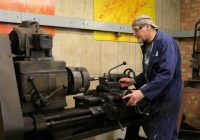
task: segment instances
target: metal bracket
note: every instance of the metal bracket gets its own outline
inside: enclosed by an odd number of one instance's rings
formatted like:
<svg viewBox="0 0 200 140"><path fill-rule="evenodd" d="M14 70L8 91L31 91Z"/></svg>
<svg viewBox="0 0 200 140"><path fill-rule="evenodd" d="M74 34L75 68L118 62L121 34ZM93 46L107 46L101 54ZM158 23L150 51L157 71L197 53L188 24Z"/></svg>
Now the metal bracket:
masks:
<svg viewBox="0 0 200 140"><path fill-rule="evenodd" d="M105 22L101 22L90 20L81 19L65 17L57 16L46 15L42 14L38 14L23 12L14 11L8 10L4 10L0 9L0 22L13 23L21 23L22 21L29 20L37 21L41 24L40 25L55 27L67 28L78 29L88 30L97 31L103 31L119 33L125 33L132 34L132 29L130 25L124 24L117 24ZM193 30L186 30L182 31L178 30L171 30L159 29L166 32L176 38L193 37Z"/></svg>
<svg viewBox="0 0 200 140"><path fill-rule="evenodd" d="M115 24L111 23L94 21L90 20L79 19L66 17L57 16L53 16L41 14L37 14L24 12L20 12L7 10L2 10L1 8L0 13L0 22L15 23L21 23L22 21L29 20L37 21L41 24L40 25L56 27L68 28L81 29L91 30L102 31L117 32L128 33L132 33L132 29L131 29L130 25L120 24Z"/></svg>

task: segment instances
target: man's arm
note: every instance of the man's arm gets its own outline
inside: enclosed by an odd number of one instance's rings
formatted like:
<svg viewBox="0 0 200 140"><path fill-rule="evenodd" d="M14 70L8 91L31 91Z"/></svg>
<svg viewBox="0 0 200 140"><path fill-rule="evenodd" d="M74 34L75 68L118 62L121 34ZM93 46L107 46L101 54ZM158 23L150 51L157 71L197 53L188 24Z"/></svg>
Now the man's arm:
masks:
<svg viewBox="0 0 200 140"><path fill-rule="evenodd" d="M146 79L144 75L144 73L141 73L137 76L136 76L134 80L135 80L135 84L133 85L137 88L135 89L138 89L144 85L145 83L146 85Z"/></svg>

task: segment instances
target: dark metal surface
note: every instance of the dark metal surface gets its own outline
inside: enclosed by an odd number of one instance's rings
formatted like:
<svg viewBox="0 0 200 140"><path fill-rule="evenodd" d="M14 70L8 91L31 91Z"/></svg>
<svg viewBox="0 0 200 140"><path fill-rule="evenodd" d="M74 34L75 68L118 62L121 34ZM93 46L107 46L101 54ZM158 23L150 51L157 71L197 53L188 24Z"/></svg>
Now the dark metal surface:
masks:
<svg viewBox="0 0 200 140"><path fill-rule="evenodd" d="M70 82L69 84L68 91L68 95L79 93L83 93L87 91L89 89L90 83L90 77L89 73L86 68L82 67L67 67L69 82Z"/></svg>
<svg viewBox="0 0 200 140"><path fill-rule="evenodd" d="M18 58L20 58L26 60L53 60L52 53L52 35L48 34L41 29L39 27L39 23L36 21L25 21L23 22L22 22L21 26L15 26L9 35L9 37L11 41L11 45L12 53L18 56Z"/></svg>
<svg viewBox="0 0 200 140"><path fill-rule="evenodd" d="M24 127L22 113L20 105L19 95L17 85L12 56L11 51L10 44L8 36L4 35L0 35L0 44L1 42L0 49L0 67L1 65L0 72L0 140L13 140L17 138L19 140L23 140L23 131Z"/></svg>
<svg viewBox="0 0 200 140"><path fill-rule="evenodd" d="M200 80L196 79L190 79L186 81L184 81L184 87L189 89L190 87L191 91L193 89L198 89L196 90L200 89Z"/></svg>
<svg viewBox="0 0 200 140"><path fill-rule="evenodd" d="M82 133L77 133L76 135L72 135L68 137L60 139L63 140L79 140L87 138L101 134L115 130L120 129L119 124L118 126L117 122L113 121L110 121L104 124L105 125L95 126L91 126L89 130ZM122 120L123 127L129 126L132 125L136 125L143 122L148 120L148 117L146 116L142 116L139 118L140 117L136 118L130 118L123 121ZM96 122L96 124L100 124L98 123ZM103 123L102 121L101 123Z"/></svg>
<svg viewBox="0 0 200 140"><path fill-rule="evenodd" d="M64 108L66 105L65 97L67 94L67 87L65 88L63 87L65 84L68 85L66 66L65 62L61 61L15 61L15 67L18 84L19 89L20 93L21 104L23 113L35 112L40 110L46 110L60 108Z"/></svg>

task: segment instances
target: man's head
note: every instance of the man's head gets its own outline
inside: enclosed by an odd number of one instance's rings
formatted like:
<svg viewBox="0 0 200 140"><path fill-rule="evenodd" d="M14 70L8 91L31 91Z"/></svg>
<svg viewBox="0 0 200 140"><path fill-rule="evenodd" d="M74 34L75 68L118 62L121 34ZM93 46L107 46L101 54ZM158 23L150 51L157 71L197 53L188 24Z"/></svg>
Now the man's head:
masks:
<svg viewBox="0 0 200 140"><path fill-rule="evenodd" d="M132 23L133 35L137 38L140 43L147 42L147 43L152 41L156 33L157 26L154 23L151 17L145 15L141 15L143 16L140 16L134 19Z"/></svg>

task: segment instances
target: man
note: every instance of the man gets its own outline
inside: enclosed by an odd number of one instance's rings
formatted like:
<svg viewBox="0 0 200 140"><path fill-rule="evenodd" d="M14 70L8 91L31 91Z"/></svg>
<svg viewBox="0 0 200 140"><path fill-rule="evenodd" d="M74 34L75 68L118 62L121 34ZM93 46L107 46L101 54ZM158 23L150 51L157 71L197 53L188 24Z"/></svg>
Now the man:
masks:
<svg viewBox="0 0 200 140"><path fill-rule="evenodd" d="M178 140L178 136L176 126L181 98L181 89L182 84L181 77L181 60L178 43L169 35L158 30L156 25L152 21L151 17L143 15L136 18L132 23L133 35L137 38L139 42L144 44L141 47L143 55L143 72L134 78L136 79L124 78L120 79L119 81L122 87L127 87L134 84L137 90L132 90L132 93L127 95L122 98L125 99L129 99L127 105L133 106L137 105L138 102L145 97L149 99L152 109L151 118L149 122L148 129L149 129L148 140ZM127 131L131 131L129 127Z"/></svg>

